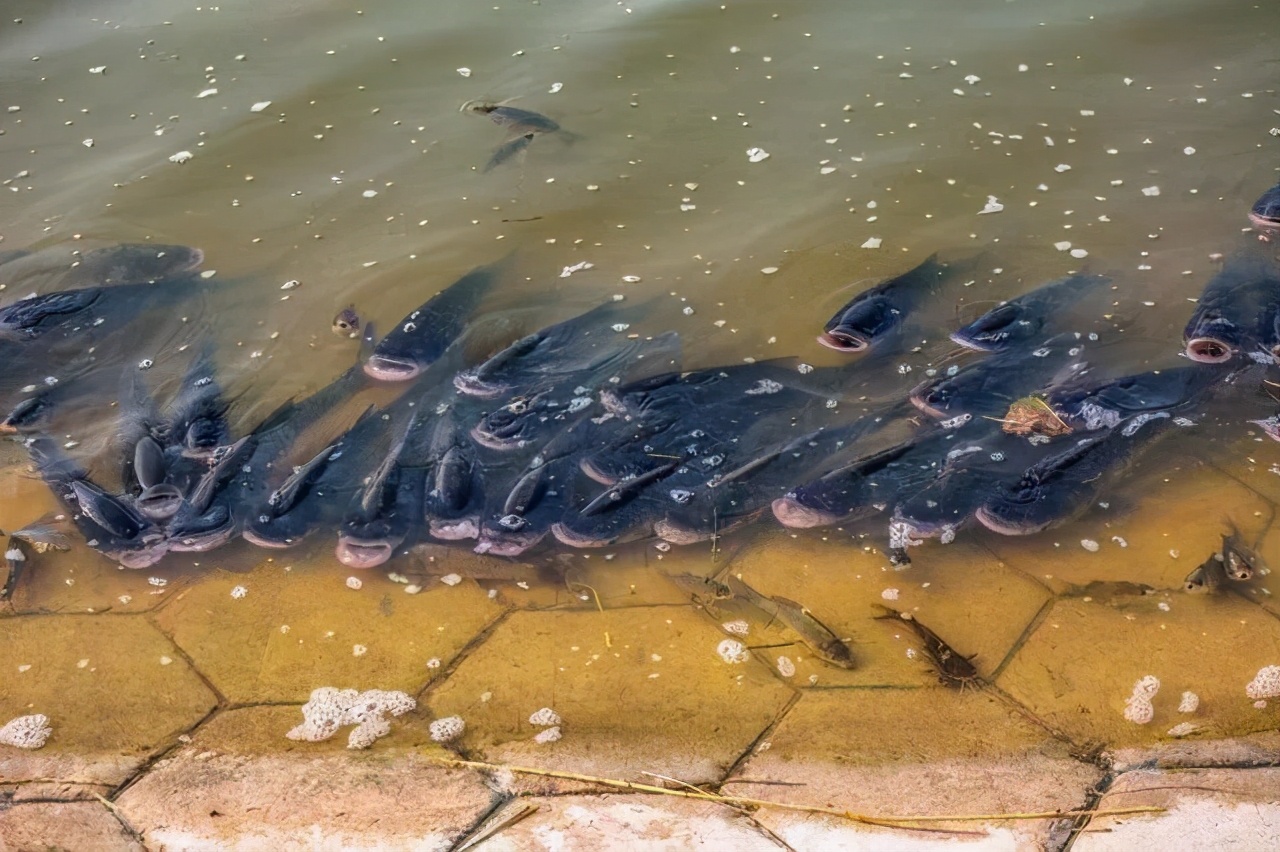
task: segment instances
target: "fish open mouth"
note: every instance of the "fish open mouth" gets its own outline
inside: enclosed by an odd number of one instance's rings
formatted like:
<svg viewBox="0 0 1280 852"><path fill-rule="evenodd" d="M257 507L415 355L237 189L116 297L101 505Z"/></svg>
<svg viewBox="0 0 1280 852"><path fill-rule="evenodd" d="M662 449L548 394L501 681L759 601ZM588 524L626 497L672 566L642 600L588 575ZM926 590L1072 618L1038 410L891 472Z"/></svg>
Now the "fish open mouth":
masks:
<svg viewBox="0 0 1280 852"><path fill-rule="evenodd" d="M1250 222L1253 227L1261 231L1272 233L1280 232L1280 217L1265 216L1251 211L1248 216Z"/></svg>
<svg viewBox="0 0 1280 852"><path fill-rule="evenodd" d="M1226 343L1218 339L1206 337L1197 337L1186 342L1186 354L1189 359L1201 363L1219 364L1229 361L1235 354L1233 348Z"/></svg>
<svg viewBox="0 0 1280 852"><path fill-rule="evenodd" d="M561 523L556 523L551 527L551 531L557 540L566 545L581 548L587 548L604 547L614 543L616 537L608 535L592 537L591 535L574 530Z"/></svg>
<svg viewBox="0 0 1280 852"><path fill-rule="evenodd" d="M994 514L984 506L977 509L974 515L975 519L987 529L999 534L1009 536L1017 536L1030 535L1041 531L1046 528L1049 524L1023 525L1015 524Z"/></svg>
<svg viewBox="0 0 1280 852"><path fill-rule="evenodd" d="M856 353L864 351L869 348L869 342L862 338L849 332L833 329L824 332L817 337L817 341L824 346L834 350L849 353Z"/></svg>
<svg viewBox="0 0 1280 852"><path fill-rule="evenodd" d="M542 541L546 534L545 530L535 531L522 535L505 532L493 532L486 530L480 534L478 542L474 549L475 553L511 557L516 557L521 555Z"/></svg>
<svg viewBox="0 0 1280 852"><path fill-rule="evenodd" d="M385 541L361 540L340 536L335 552L339 562L348 567L358 569L367 569L376 567L385 563L391 558L393 551L391 544Z"/></svg>
<svg viewBox="0 0 1280 852"><path fill-rule="evenodd" d="M452 520L431 519L429 523L430 534L437 539L447 541L454 541L478 538L479 530L476 519L471 517Z"/></svg>
<svg viewBox="0 0 1280 852"><path fill-rule="evenodd" d="M366 374L377 380L391 382L401 382L410 380L421 374L422 368L412 361L374 354L365 362L364 369Z"/></svg>
<svg viewBox="0 0 1280 852"><path fill-rule="evenodd" d="M927 401L927 395L932 386L931 382L925 382L913 389L908 396L909 401L920 411L937 420L944 420L950 418L950 414L937 408Z"/></svg>
<svg viewBox="0 0 1280 852"><path fill-rule="evenodd" d="M654 523L654 533L662 540L675 545L689 545L707 541L713 537L713 533L684 525L665 518Z"/></svg>
<svg viewBox="0 0 1280 852"><path fill-rule="evenodd" d="M268 538L247 527L241 531L242 537L247 541L256 546L271 549L286 549L295 545L297 540L281 540Z"/></svg>
<svg viewBox="0 0 1280 852"><path fill-rule="evenodd" d="M484 399L490 399L498 397L510 390L509 386L487 382L478 375L475 370L466 370L454 376L453 381L455 388L461 393L467 395Z"/></svg>
<svg viewBox="0 0 1280 852"><path fill-rule="evenodd" d="M182 506L184 501L181 493L175 486L161 483L146 489L135 501L135 505L139 512L145 517L152 520L166 520L175 516Z"/></svg>
<svg viewBox="0 0 1280 852"><path fill-rule="evenodd" d="M810 528L834 524L840 520L840 516L804 505L790 494L772 501L772 512L779 523L788 528Z"/></svg>
<svg viewBox="0 0 1280 852"><path fill-rule="evenodd" d="M523 447L527 443L521 438L508 438L496 435L485 429L483 424L477 424L470 432L470 436L478 443L487 448L504 452Z"/></svg>

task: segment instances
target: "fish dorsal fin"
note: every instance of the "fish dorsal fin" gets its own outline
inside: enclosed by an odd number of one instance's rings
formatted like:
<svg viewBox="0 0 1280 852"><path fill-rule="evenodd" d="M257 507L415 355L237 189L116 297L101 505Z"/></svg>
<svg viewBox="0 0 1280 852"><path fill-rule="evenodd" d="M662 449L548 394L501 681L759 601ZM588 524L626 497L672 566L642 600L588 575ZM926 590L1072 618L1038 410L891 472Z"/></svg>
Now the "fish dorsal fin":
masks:
<svg viewBox="0 0 1280 852"><path fill-rule="evenodd" d="M360 508L366 517L371 517L379 504L384 498L385 487L397 465L410 433L414 429L417 419L417 414L415 410L389 449L385 457L365 484L360 497Z"/></svg>
<svg viewBox="0 0 1280 852"><path fill-rule="evenodd" d="M311 459L296 469L268 498L268 504L276 516L287 513L296 503L327 464L333 453L341 447L342 442L338 441L325 448Z"/></svg>

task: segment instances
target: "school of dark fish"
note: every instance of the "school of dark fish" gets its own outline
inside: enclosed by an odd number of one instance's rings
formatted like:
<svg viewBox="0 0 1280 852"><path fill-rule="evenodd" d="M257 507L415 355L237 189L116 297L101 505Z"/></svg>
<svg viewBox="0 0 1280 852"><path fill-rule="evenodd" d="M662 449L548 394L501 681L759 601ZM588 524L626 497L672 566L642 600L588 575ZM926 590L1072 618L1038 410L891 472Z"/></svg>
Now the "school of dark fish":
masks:
<svg viewBox="0 0 1280 852"><path fill-rule="evenodd" d="M1177 349L1157 369L1127 367L1113 329L1070 310L1112 283L1103 275L1073 274L1031 290L946 333L965 354L904 394L877 395L868 389L917 338L919 306L949 297L962 269L935 257L857 294L822 327L816 342L850 356L841 366L815 368L787 359L686 370L677 333L629 334L648 308L612 301L528 334L481 346L473 339L486 299L501 289L510 265L504 261L472 271L419 306L382 337L350 307L334 318L334 332L361 339L361 356L349 369L307 398L289 400L240 435L231 427L234 399L219 385L216 348L206 340L183 348L187 368L175 392L159 400L135 346L150 319L218 285L200 275L201 251L179 246L123 245L52 260L48 252L0 254L0 280L47 290L0 306L0 431L16 436L88 545L127 568L148 568L173 553L209 551L238 537L262 548L281 549L335 534L337 561L358 570L383 565L421 542L451 542L496 556L519 557L540 548L601 548L644 539L678 546L711 541L755 521L770 520L792 529L870 523L895 562L927 538L948 542L967 525L1007 536L1039 533L1086 514L1153 447L1184 425L1261 404L1280 351L1280 264L1266 239L1280 228L1279 186L1260 198L1249 218L1265 239L1244 244L1204 287ZM55 424L91 406L113 411L114 435L97 457L83 458L57 437ZM9 536L10 592L27 547L64 549L70 541L43 518ZM509 107L471 106L524 138L558 130ZM1202 586L1255 560L1237 542L1196 581ZM371 387L384 390L383 401L341 419L334 414ZM1280 441L1280 413L1250 421Z"/></svg>

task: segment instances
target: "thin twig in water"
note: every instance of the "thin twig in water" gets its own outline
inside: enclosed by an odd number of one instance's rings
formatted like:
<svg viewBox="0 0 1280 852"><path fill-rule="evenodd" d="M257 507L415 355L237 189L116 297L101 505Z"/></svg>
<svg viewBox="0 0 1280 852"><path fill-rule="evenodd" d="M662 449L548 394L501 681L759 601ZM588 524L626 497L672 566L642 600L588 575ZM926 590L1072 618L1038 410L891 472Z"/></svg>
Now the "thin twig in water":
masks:
<svg viewBox="0 0 1280 852"><path fill-rule="evenodd" d="M538 811L539 805L526 803L519 807L511 809L511 813L502 813L496 816L493 821L483 827L459 848L457 852L464 852L482 843L506 828L511 826Z"/></svg>
<svg viewBox="0 0 1280 852"><path fill-rule="evenodd" d="M543 777L558 778L647 793L716 802L747 807L769 807L805 813L814 813L837 817L864 824L915 831L983 836L983 832L922 827L919 823L942 822L983 822L1074 818L1086 814L1091 817L1162 813L1168 809L1156 806L1140 806L1099 810L1080 810L990 814L918 815L871 816L824 806L791 804L744 797L674 789L634 782L557 770L496 764L429 755L423 756L430 761L455 768L472 768L490 772L500 770Z"/></svg>

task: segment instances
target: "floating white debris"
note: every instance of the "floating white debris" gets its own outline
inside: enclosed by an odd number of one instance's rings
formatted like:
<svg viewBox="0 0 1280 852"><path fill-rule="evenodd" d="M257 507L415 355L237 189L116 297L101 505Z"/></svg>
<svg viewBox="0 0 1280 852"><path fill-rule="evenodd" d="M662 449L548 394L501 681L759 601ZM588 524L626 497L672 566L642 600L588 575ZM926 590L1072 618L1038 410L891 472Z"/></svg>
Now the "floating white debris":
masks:
<svg viewBox="0 0 1280 852"><path fill-rule="evenodd" d="M548 93L554 94L560 92L563 88L563 83L559 82L553 82L549 88Z"/></svg>
<svg viewBox="0 0 1280 852"><path fill-rule="evenodd" d="M348 588L354 590L360 590L363 585L362 581L357 577L351 576L346 579L345 583Z"/></svg>
<svg viewBox="0 0 1280 852"><path fill-rule="evenodd" d="M201 99L214 96L218 94L218 88L209 88L202 91L196 95L196 99Z"/></svg>
<svg viewBox="0 0 1280 852"><path fill-rule="evenodd" d="M1183 691L1178 709L1179 713L1195 713L1199 706L1200 700L1196 693L1189 691Z"/></svg>
<svg viewBox="0 0 1280 852"><path fill-rule="evenodd" d="M353 656L358 657L364 656L368 650L367 646L360 644L355 644L353 647Z"/></svg>
<svg viewBox="0 0 1280 852"><path fill-rule="evenodd" d="M749 162L754 163L760 162L770 157L770 154L758 147L752 147L746 151Z"/></svg>
<svg viewBox="0 0 1280 852"><path fill-rule="evenodd" d="M103 75L107 67L108 66L103 65L99 66L92 67L88 69L90 74L99 75Z"/></svg>
<svg viewBox="0 0 1280 852"><path fill-rule="evenodd" d="M638 283L643 279L639 276L633 275L626 275L621 278L622 281L626 283Z"/></svg>
<svg viewBox="0 0 1280 852"><path fill-rule="evenodd" d="M372 189L367 189L362 192L362 196L365 198L373 198L377 196L378 192Z"/></svg>
<svg viewBox="0 0 1280 852"><path fill-rule="evenodd" d="M1141 191L1144 196L1153 197L1161 195L1159 186L1150 186L1148 187L1144 187Z"/></svg>
<svg viewBox="0 0 1280 852"><path fill-rule="evenodd" d="M250 112L255 113L259 113L270 107L273 101L267 100L254 103L250 108Z"/></svg>
<svg viewBox="0 0 1280 852"><path fill-rule="evenodd" d="M1098 542L1090 539L1083 539L1079 542L1084 550L1091 552L1098 552L1100 546Z"/></svg>
<svg viewBox="0 0 1280 852"><path fill-rule="evenodd" d="M1280 697L1280 666L1270 665L1260 669L1256 676L1246 687L1246 695L1252 699L1264 699Z"/></svg>
<svg viewBox="0 0 1280 852"><path fill-rule="evenodd" d="M48 717L42 714L34 714L15 718L0 727L0 744L26 749L38 749L44 746L52 731L48 724Z"/></svg>
<svg viewBox="0 0 1280 852"><path fill-rule="evenodd" d="M94 138L88 138L83 140L82 144L86 147L90 148L94 147Z"/></svg>
<svg viewBox="0 0 1280 852"><path fill-rule="evenodd" d="M761 273L768 275L774 274L778 271L778 267L770 266L760 269Z"/></svg>
<svg viewBox="0 0 1280 852"><path fill-rule="evenodd" d="M1117 535L1118 536L1112 536L1111 540L1121 548L1127 548L1127 541L1123 538Z"/></svg>
<svg viewBox="0 0 1280 852"><path fill-rule="evenodd" d="M886 600L895 601L899 599L900 593L899 589L895 588L886 588L881 593L881 597Z"/></svg>
<svg viewBox="0 0 1280 852"><path fill-rule="evenodd" d="M973 85L980 81L981 78L973 74L969 74L964 77L965 82L969 84L969 85Z"/></svg>
<svg viewBox="0 0 1280 852"><path fill-rule="evenodd" d="M465 78L471 76L472 72L470 68L465 67L461 67L456 69L457 73L461 76Z"/></svg>
<svg viewBox="0 0 1280 852"><path fill-rule="evenodd" d="M868 249L877 249L881 247L882 242L882 238L876 237L869 237L861 246L861 248Z"/></svg>
<svg viewBox="0 0 1280 852"><path fill-rule="evenodd" d="M740 664L746 662L749 656L748 651L742 643L732 639L725 639L716 647L716 652L723 661L730 664Z"/></svg>
<svg viewBox="0 0 1280 852"><path fill-rule="evenodd" d="M1072 167L1068 164L1063 163L1055 166L1054 169L1055 172L1062 173L1071 170Z"/></svg>
<svg viewBox="0 0 1280 852"><path fill-rule="evenodd" d="M1078 259L1082 259L1088 256L1088 251L1084 249L1080 248L1074 248L1069 251L1071 256Z"/></svg>
<svg viewBox="0 0 1280 852"><path fill-rule="evenodd" d="M564 278L569 277L576 272L594 268L594 264L586 261L582 261L573 265L564 267L559 277Z"/></svg>
<svg viewBox="0 0 1280 852"><path fill-rule="evenodd" d="M1090 109L1080 109L1080 115L1087 117L1095 115L1095 111Z"/></svg>
<svg viewBox="0 0 1280 852"><path fill-rule="evenodd" d="M441 667L442 663L441 659L437 657L429 659L426 663L426 667L429 669L437 669Z"/></svg>
<svg viewBox="0 0 1280 852"><path fill-rule="evenodd" d="M1123 715L1126 720L1135 724L1148 724L1154 717L1154 707L1150 700L1138 696L1134 696L1127 700Z"/></svg>
<svg viewBox="0 0 1280 852"><path fill-rule="evenodd" d="M1020 63L1016 69L1020 72L1026 72L1029 70L1029 66L1024 63Z"/></svg>
<svg viewBox="0 0 1280 852"><path fill-rule="evenodd" d="M1184 737L1201 730L1201 726L1192 722L1184 722L1176 725L1167 731L1167 735L1177 738Z"/></svg>
<svg viewBox="0 0 1280 852"><path fill-rule="evenodd" d="M724 631L733 635L746 637L748 635L750 627L748 622L741 619L735 620L723 623L721 626Z"/></svg>
<svg viewBox="0 0 1280 852"><path fill-rule="evenodd" d="M431 739L436 742L445 743L453 741L461 737L465 730L465 722L461 717L451 716L434 720L429 727Z"/></svg>
<svg viewBox="0 0 1280 852"><path fill-rule="evenodd" d="M544 707L530 715L528 720L530 724L541 727L549 727L561 725L563 720L552 708Z"/></svg>
<svg viewBox="0 0 1280 852"><path fill-rule="evenodd" d="M390 725L385 717L403 715L416 707L416 701L407 694L397 691L371 690L360 692L354 689L339 690L332 687L321 687L313 690L308 701L301 709L305 721L291 730L285 735L291 740L317 742L327 740L334 736L340 728L350 724L358 726L349 735L348 748L367 748L378 738L390 732Z"/></svg>
<svg viewBox="0 0 1280 852"><path fill-rule="evenodd" d="M1190 146L1186 146L1183 150L1184 155L1190 156L1196 154L1196 149Z"/></svg>
<svg viewBox="0 0 1280 852"><path fill-rule="evenodd" d="M993 195L989 195L983 209L979 211L979 215L997 213L1004 210L1004 205L998 201L997 197Z"/></svg>
<svg viewBox="0 0 1280 852"><path fill-rule="evenodd" d="M826 166L819 169L821 175L825 175L830 174L837 171L836 167L830 166Z"/></svg>
<svg viewBox="0 0 1280 852"><path fill-rule="evenodd" d="M462 582L462 577L456 573L451 573L441 577L440 579L443 584L450 586L455 586Z"/></svg>
<svg viewBox="0 0 1280 852"><path fill-rule="evenodd" d="M1061 241L1054 243L1054 247L1059 251L1066 251L1070 249L1072 245L1069 241Z"/></svg>
<svg viewBox="0 0 1280 852"><path fill-rule="evenodd" d="M796 671L796 667L793 661L788 656L779 656L776 662L777 668L781 676L789 678L795 675Z"/></svg>
<svg viewBox="0 0 1280 852"><path fill-rule="evenodd" d="M300 282L294 278L283 283L280 287L281 290L291 290L296 288L300 286Z"/></svg>
<svg viewBox="0 0 1280 852"><path fill-rule="evenodd" d="M234 599L243 599L247 594L247 588L237 584L230 592L231 597Z"/></svg>

